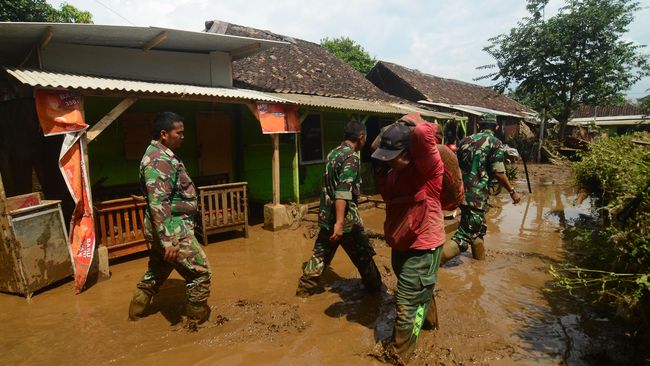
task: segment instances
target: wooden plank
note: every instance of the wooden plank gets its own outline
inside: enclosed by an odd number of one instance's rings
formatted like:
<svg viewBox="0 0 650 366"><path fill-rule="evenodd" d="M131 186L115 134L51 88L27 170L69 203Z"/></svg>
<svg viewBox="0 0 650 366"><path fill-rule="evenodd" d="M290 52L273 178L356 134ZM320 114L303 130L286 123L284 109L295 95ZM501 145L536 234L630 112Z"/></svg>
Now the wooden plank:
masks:
<svg viewBox="0 0 650 366"><path fill-rule="evenodd" d="M98 220L100 224L100 228L101 244L105 246L107 245L107 238L108 234L106 228L106 216L103 212L98 210L97 214L98 216Z"/></svg>
<svg viewBox="0 0 650 366"><path fill-rule="evenodd" d="M113 212L108 212L108 228L107 232L106 239L111 239L106 241L108 247L109 246L117 244L115 241L115 226L113 223Z"/></svg>
<svg viewBox="0 0 650 366"><path fill-rule="evenodd" d="M230 207L229 216L230 222L236 222L235 210L236 210L234 203L234 192L230 192L229 191L228 196L230 200Z"/></svg>
<svg viewBox="0 0 650 366"><path fill-rule="evenodd" d="M216 213L214 210L215 202L213 202L213 198L214 198L212 194L209 194L205 197L207 197L208 203L208 208L207 212L208 218L208 224L209 226L213 226L215 222L215 219Z"/></svg>
<svg viewBox="0 0 650 366"><path fill-rule="evenodd" d="M168 32L166 31L162 31L157 35L147 42L143 47L143 51L146 52L163 42L168 36Z"/></svg>
<svg viewBox="0 0 650 366"><path fill-rule="evenodd" d="M102 132L116 119L127 109L139 99L132 97L128 97L124 99L115 107L98 122L89 129L86 134L88 143L92 141Z"/></svg>
<svg viewBox="0 0 650 366"><path fill-rule="evenodd" d="M241 221L242 217L241 216L241 193L242 192L238 191L236 193L236 215L237 221Z"/></svg>
<svg viewBox="0 0 650 366"><path fill-rule="evenodd" d="M14 292L26 294L28 290L27 283L20 258L17 254L19 246L16 240L14 232L11 228L10 219L6 205L6 197L1 174L0 175L0 257L4 264L8 264L10 268L5 269L6 271L0 272L0 289L4 291Z"/></svg>
<svg viewBox="0 0 650 366"><path fill-rule="evenodd" d="M136 213L137 207L133 207L129 209L129 212L131 216L130 228L132 231L130 232L132 236L132 239L136 240L140 238L139 237L137 227L137 217Z"/></svg>
<svg viewBox="0 0 650 366"><path fill-rule="evenodd" d="M222 208L222 217L223 221L222 224L226 225L228 221L227 219L228 203L227 197L225 192L222 192L221 194Z"/></svg>
<svg viewBox="0 0 650 366"><path fill-rule="evenodd" d="M39 42L38 47L39 51L43 50L45 48L52 38L54 33L52 26L48 26L42 36Z"/></svg>
<svg viewBox="0 0 650 366"><path fill-rule="evenodd" d="M245 56L246 54L253 53L258 50L261 49L261 43L257 42L257 43L252 44L238 48L229 52L230 55L232 59L236 59L241 56Z"/></svg>
<svg viewBox="0 0 650 366"><path fill-rule="evenodd" d="M115 237L116 237L116 242L121 244L125 242L124 234L123 229L123 224L124 220L123 211L116 211L116 223L117 233Z"/></svg>

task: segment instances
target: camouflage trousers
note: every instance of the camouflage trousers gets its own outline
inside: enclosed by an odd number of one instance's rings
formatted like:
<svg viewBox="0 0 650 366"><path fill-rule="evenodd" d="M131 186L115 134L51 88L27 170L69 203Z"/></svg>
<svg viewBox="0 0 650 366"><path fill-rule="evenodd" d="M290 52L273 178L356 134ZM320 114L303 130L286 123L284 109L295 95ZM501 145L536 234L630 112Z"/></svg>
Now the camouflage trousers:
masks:
<svg viewBox="0 0 650 366"><path fill-rule="evenodd" d="M397 287L395 295L396 303L396 317L392 340L391 351L401 358L403 362L408 362L414 351L420 332L426 319L436 322L437 318L433 291L437 280L437 272L440 262L442 247L431 250L392 251L391 259L393 270L397 278ZM430 310L436 314L429 314ZM429 324L435 326L438 324Z"/></svg>
<svg viewBox="0 0 650 366"><path fill-rule="evenodd" d="M320 279L324 271L330 264L339 246L341 245L361 275L362 281L366 290L372 293L380 290L382 284L381 280L381 276L372 256L376 254L362 226L355 226L350 233L344 233L341 239L335 243L330 242L331 231L321 228L315 242L312 255L307 262L303 263L303 274L300 279L298 289L298 293L306 293L310 294L322 291L322 287L320 283Z"/></svg>
<svg viewBox="0 0 650 366"><path fill-rule="evenodd" d="M210 292L211 270L205 253L193 235L179 242L179 252L175 261L171 263L165 261L163 255L164 251L160 242L155 239L151 246L149 257L148 269L147 270L138 284L137 287L152 295L158 292L160 287L169 276L174 268L186 281L186 291L187 301L191 303L197 303L204 302L208 299Z"/></svg>
<svg viewBox="0 0 650 366"><path fill-rule="evenodd" d="M486 211L471 206L461 205L461 218L457 232L453 235L452 239L458 244L462 251L466 250L472 243L475 239L484 237L487 231L487 229L485 217Z"/></svg>

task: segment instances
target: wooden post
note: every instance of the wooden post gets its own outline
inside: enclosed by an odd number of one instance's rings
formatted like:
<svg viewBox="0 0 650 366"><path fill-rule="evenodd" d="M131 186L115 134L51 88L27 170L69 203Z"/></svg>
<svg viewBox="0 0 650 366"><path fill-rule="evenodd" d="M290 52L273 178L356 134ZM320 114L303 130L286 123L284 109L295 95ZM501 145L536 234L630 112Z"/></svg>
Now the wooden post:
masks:
<svg viewBox="0 0 650 366"><path fill-rule="evenodd" d="M295 141L294 155L292 164L293 192L294 200L296 204L300 204L299 180L299 149L298 134L294 134L294 143Z"/></svg>
<svg viewBox="0 0 650 366"><path fill-rule="evenodd" d="M276 133L271 135L273 142L272 174L273 194L273 205L280 205L280 165L279 142L279 134Z"/></svg>
<svg viewBox="0 0 650 366"><path fill-rule="evenodd" d="M546 108L542 109L542 119L540 127L539 142L539 144L537 154L537 163L541 163L541 152L543 143L544 131L545 124L546 120L546 114L545 109Z"/></svg>

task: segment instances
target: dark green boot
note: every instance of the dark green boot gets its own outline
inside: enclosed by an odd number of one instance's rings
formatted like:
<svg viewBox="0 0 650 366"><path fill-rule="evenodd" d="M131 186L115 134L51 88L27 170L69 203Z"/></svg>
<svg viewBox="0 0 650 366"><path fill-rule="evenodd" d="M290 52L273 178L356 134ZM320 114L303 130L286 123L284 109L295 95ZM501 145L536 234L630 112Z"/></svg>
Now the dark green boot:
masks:
<svg viewBox="0 0 650 366"><path fill-rule="evenodd" d="M152 294L151 294L140 288L136 288L132 299L130 304L129 311L129 320L135 321L142 317L145 311L147 306L151 303L152 298Z"/></svg>

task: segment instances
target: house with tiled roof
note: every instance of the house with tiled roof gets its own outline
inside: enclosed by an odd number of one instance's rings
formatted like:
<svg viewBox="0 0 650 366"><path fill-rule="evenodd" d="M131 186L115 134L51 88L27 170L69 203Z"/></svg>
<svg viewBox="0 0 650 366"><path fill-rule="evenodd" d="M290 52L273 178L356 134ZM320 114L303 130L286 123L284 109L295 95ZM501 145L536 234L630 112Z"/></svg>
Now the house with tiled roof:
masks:
<svg viewBox="0 0 650 366"><path fill-rule="evenodd" d="M617 106L582 106L577 109L567 123L567 130L566 132L569 137L575 137L585 140L590 140L595 131L590 131L591 126L598 127L598 134L603 133L610 135L621 135L637 131L650 131L650 116L642 114L640 105L633 103L628 102Z"/></svg>
<svg viewBox="0 0 650 366"><path fill-rule="evenodd" d="M455 115L432 111L422 105L387 93L378 88L360 73L328 51L315 43L267 31L219 21L206 21L205 32L283 42L289 44L267 49L233 61L232 65L233 83L235 87L255 90L295 104L300 107L301 134L283 136L279 139L280 161L280 200L286 202L312 197L317 198L320 193L324 160L327 152L341 143L344 124L351 119L364 120L369 132L369 140L373 140L381 127L396 120L400 116L417 110L429 121L438 120L458 119ZM241 147L243 180L249 181L250 188L258 193L252 199L264 202L271 199L272 192L268 183L272 168L268 161L272 144L269 138L261 134L259 124L250 113L243 113ZM369 167L370 153L367 146L362 153L362 173L364 177L364 188L367 192L372 190L372 180Z"/></svg>
<svg viewBox="0 0 650 366"><path fill-rule="evenodd" d="M366 77L375 85L386 92L398 97L429 106L439 111L459 114L469 118L468 133L473 132L478 118L485 113L492 113L496 115L506 137L516 134L518 130L519 122L537 114L532 109L490 88L452 79L444 78L428 74L393 63L380 60L371 70Z"/></svg>

